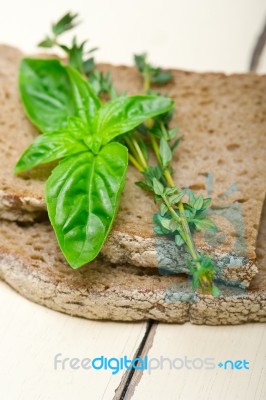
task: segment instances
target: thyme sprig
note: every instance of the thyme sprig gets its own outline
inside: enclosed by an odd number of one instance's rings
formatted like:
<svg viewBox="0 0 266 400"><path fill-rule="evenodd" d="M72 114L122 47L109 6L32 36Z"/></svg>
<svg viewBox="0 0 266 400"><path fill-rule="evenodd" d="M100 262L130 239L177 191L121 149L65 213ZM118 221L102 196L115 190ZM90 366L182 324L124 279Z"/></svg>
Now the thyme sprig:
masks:
<svg viewBox="0 0 266 400"><path fill-rule="evenodd" d="M88 40L83 41L79 43L76 36L73 37L70 46L61 42L61 35L66 32L71 30L79 25L80 21L78 21L78 14L68 12L56 22L51 25L51 32L42 41L38 43L38 46L42 48L60 48L65 54L68 60L68 62L71 66L79 71L82 75L86 77L93 88L97 96L105 95L106 96L113 99L117 97L117 93L112 84L109 72L105 73L95 70L95 60L92 54L99 48L95 47L86 50L86 47Z"/></svg>
<svg viewBox="0 0 266 400"><path fill-rule="evenodd" d="M58 44L58 38L64 33L72 29L78 25L80 23L77 21L78 15L79 14L68 12L55 23L52 23L51 28L51 33L44 38L41 42L39 42L38 46L44 48L51 48L56 45Z"/></svg>
<svg viewBox="0 0 266 400"><path fill-rule="evenodd" d="M141 74L143 78L144 84L144 91L147 91L150 87L151 83L156 84L165 84L172 80L173 78L172 72L164 71L159 67L155 67L148 62L146 53L142 53L144 54L134 55L135 64L137 68Z"/></svg>
<svg viewBox="0 0 266 400"><path fill-rule="evenodd" d="M129 150L129 160L143 174L143 180L135 183L144 190L150 191L154 196L154 201L160 203L160 212L154 215L155 233L162 235L169 235L173 237L177 246L185 245L190 255L187 265L192 275L194 291L198 288L204 293L209 293L216 296L220 293L213 281L215 276L216 266L212 258L197 249L192 236L195 231L217 230L216 225L205 215L212 200L201 195L197 196L189 189L182 189L174 184L172 176L173 172L172 163L173 152L180 142L182 136L177 136L178 128L170 129L169 124L174 113L171 111L143 123L137 130L126 137L125 142ZM146 55L135 56L135 64L143 77L143 88L146 93L151 93L151 83L156 81L156 73L163 74L160 68L156 69L148 64ZM148 154L148 147L152 148L157 160L157 166L149 165ZM172 75L163 75L166 82L172 79ZM139 135L143 135L144 141Z"/></svg>

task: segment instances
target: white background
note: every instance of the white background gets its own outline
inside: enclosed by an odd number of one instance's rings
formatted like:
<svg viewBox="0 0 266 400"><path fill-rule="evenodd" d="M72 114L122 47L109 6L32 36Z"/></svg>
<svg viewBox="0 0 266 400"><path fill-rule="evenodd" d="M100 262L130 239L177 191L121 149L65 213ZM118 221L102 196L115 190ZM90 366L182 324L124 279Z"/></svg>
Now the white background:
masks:
<svg viewBox="0 0 266 400"><path fill-rule="evenodd" d="M0 15L0 42L12 44L30 52L35 50L35 45L48 31L49 23L55 20L68 10L79 12L83 23L77 30L78 37L82 39L90 38L90 45L100 47L97 56L97 60L117 63L132 64L132 53L148 51L152 60L160 65L165 66L197 70L214 70L230 72L243 72L247 70L252 49L266 18L266 0L86 0L1 0ZM266 50L260 70L266 72Z"/></svg>

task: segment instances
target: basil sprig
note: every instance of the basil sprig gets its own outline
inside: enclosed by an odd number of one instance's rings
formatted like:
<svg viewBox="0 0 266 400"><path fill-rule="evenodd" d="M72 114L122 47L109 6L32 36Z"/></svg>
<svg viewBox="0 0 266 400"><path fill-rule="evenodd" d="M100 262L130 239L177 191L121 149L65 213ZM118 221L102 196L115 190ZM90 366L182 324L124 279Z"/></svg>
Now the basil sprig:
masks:
<svg viewBox="0 0 266 400"><path fill-rule="evenodd" d="M46 183L45 196L49 217L55 232L61 250L72 268L78 268L95 258L99 252L111 228L118 209L121 195L124 186L128 160L128 151L125 146L114 140L116 137L133 129L146 120L170 110L173 105L173 100L159 96L124 96L103 104L83 77L70 66L62 65L58 60L24 59L20 67L19 84L23 105L29 118L42 132L22 155L15 168L15 172L19 173L39 165L59 160L58 164L53 170Z"/></svg>

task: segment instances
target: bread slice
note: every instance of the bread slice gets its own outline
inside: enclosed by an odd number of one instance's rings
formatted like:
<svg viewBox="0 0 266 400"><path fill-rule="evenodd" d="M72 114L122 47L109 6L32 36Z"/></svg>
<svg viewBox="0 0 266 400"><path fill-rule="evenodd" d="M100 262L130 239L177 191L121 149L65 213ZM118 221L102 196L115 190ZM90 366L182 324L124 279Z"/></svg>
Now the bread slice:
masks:
<svg viewBox="0 0 266 400"><path fill-rule="evenodd" d="M258 257L261 264L260 272L253 280L249 290L220 285L221 296L216 298L210 296L196 295L191 288L191 283L186 276L160 275L157 269L136 267L127 265L116 266L99 258L88 265L78 270L72 270L65 262L60 252L50 226L49 222L37 223L23 226L10 222L0 222L0 277L17 291L28 299L58 311L91 319L105 320L134 321L150 319L172 323L183 323L187 321L198 324L208 324L212 325L235 324L251 321L266 322L266 247L264 238L266 234L266 206L258 242Z"/></svg>
<svg viewBox="0 0 266 400"><path fill-rule="evenodd" d="M218 278L225 282L247 287L257 271L255 264L255 245L263 202L265 195L266 165L265 148L266 124L266 77L253 74L243 74L227 75L215 73L196 73L173 70L174 81L164 86L161 90L175 100L176 109L173 124L178 124L184 139L175 153L173 164L175 171L174 179L177 184L194 189L197 194L206 193L205 186L206 178L213 198L212 216L221 230L217 235L194 235L199 248L212 254L219 267ZM18 65L23 55L18 50L4 46L0 46L0 152L2 161L0 175L0 217L12 221L32 221L46 216L46 209L44 201L44 181L39 179L34 179L34 173L26 179L14 175L12 169L22 152L38 133L26 118L19 99L17 88ZM188 272L185 260L187 254L184 248L178 249L172 241L164 237L155 237L153 230L153 213L158 210L151 197L133 184L142 177L130 166L118 216L111 233L102 250L102 254L112 263L129 264L140 267L157 268L161 271L180 272ZM99 65L100 70L110 71L117 90L132 93L140 93L142 84L138 72L133 68L121 66ZM45 168L42 170L43 178L47 172Z"/></svg>

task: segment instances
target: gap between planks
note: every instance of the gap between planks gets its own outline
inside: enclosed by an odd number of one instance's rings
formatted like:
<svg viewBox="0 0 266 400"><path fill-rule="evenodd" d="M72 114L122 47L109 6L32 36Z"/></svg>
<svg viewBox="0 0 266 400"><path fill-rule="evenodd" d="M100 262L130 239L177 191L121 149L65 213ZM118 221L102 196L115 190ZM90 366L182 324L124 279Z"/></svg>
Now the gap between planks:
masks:
<svg viewBox="0 0 266 400"><path fill-rule="evenodd" d="M142 370L131 369L126 371L122 377L121 381L118 387L115 392L115 397L114 395L113 400L131 400L134 393L136 387L140 381L142 376L143 372ZM146 330L144 335L137 350L134 355L134 358L140 357L142 358L146 356L151 348L153 344L153 342L156 332L159 323L152 320L148 320Z"/></svg>

